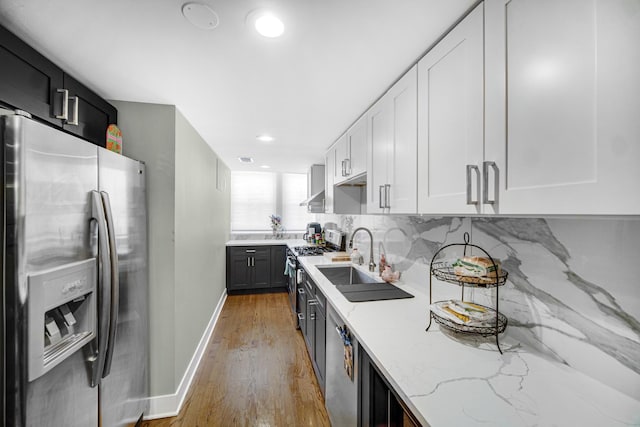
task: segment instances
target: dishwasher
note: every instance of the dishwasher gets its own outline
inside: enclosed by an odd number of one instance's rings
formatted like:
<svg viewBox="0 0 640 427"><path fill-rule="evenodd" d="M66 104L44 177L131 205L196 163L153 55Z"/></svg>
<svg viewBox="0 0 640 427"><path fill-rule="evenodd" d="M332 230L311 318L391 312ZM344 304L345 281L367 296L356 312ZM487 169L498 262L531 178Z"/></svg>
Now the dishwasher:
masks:
<svg viewBox="0 0 640 427"><path fill-rule="evenodd" d="M350 332L332 306L328 303L327 308L326 355L326 374L325 403L332 426L357 426L357 410L358 374L356 365L358 346L354 336Z"/></svg>

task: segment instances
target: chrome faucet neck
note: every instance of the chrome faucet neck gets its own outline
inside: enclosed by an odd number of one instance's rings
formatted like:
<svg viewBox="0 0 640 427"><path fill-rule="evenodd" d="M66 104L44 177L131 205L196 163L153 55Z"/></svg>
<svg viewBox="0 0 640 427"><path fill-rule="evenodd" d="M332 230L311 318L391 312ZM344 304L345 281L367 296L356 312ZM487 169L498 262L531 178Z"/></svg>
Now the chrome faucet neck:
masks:
<svg viewBox="0 0 640 427"><path fill-rule="evenodd" d="M355 236L357 232L363 230L367 232L370 238L370 254L369 271L373 272L375 269L376 265L374 261L373 250L373 236L370 230L364 227L357 227L353 232L350 239L349 244L349 248L353 248L353 241Z"/></svg>

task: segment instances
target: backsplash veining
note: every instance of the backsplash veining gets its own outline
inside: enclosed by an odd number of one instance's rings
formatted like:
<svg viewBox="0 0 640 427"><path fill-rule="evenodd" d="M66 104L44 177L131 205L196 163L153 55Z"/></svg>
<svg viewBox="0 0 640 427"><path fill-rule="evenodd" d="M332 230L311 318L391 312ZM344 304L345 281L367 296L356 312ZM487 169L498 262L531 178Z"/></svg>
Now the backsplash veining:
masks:
<svg viewBox="0 0 640 427"><path fill-rule="evenodd" d="M465 232L470 232L472 242L502 261L503 266L509 273L508 283L500 289L500 310L510 319L506 334L544 356L559 361L640 401L640 277L636 266L640 261L640 218L487 218L436 217L413 215L316 215L320 223L331 222L349 234L358 227L368 227L374 235L374 254L377 264L380 251L384 250L389 263L402 272L404 279L423 285L427 293L429 264L434 254L443 244L461 243ZM354 242L368 260L369 243L367 233L358 233ZM492 293L474 292L474 298L481 300L494 297Z"/></svg>

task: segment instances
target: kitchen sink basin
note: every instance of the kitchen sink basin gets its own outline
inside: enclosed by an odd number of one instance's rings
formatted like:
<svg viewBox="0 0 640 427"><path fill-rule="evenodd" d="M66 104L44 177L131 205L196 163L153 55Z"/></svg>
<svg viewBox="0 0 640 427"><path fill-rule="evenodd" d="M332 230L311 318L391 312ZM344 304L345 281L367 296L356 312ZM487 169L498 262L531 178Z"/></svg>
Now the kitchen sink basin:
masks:
<svg viewBox="0 0 640 427"><path fill-rule="evenodd" d="M334 285L352 285L357 284L380 283L384 283L351 266L341 266L337 267L333 266L318 266L318 268L323 275Z"/></svg>
<svg viewBox="0 0 640 427"><path fill-rule="evenodd" d="M320 265L316 267L344 296L349 302L359 302L385 300L408 298L412 298L412 295L400 289L395 286L375 278L367 274L352 266L333 266L329 265L325 266Z"/></svg>

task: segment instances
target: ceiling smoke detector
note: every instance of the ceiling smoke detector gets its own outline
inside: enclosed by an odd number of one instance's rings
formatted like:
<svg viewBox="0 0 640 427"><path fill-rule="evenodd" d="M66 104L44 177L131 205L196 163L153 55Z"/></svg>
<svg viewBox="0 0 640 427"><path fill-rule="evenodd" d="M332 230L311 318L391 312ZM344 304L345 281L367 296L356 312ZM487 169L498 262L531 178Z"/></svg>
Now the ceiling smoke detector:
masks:
<svg viewBox="0 0 640 427"><path fill-rule="evenodd" d="M214 30L219 24L219 18L216 12L208 6L204 4L192 2L193 3L185 3L182 7L182 13L189 22L198 28L206 30Z"/></svg>
<svg viewBox="0 0 640 427"><path fill-rule="evenodd" d="M253 158L249 157L240 157L238 158L241 163L247 163L245 164L253 163Z"/></svg>

